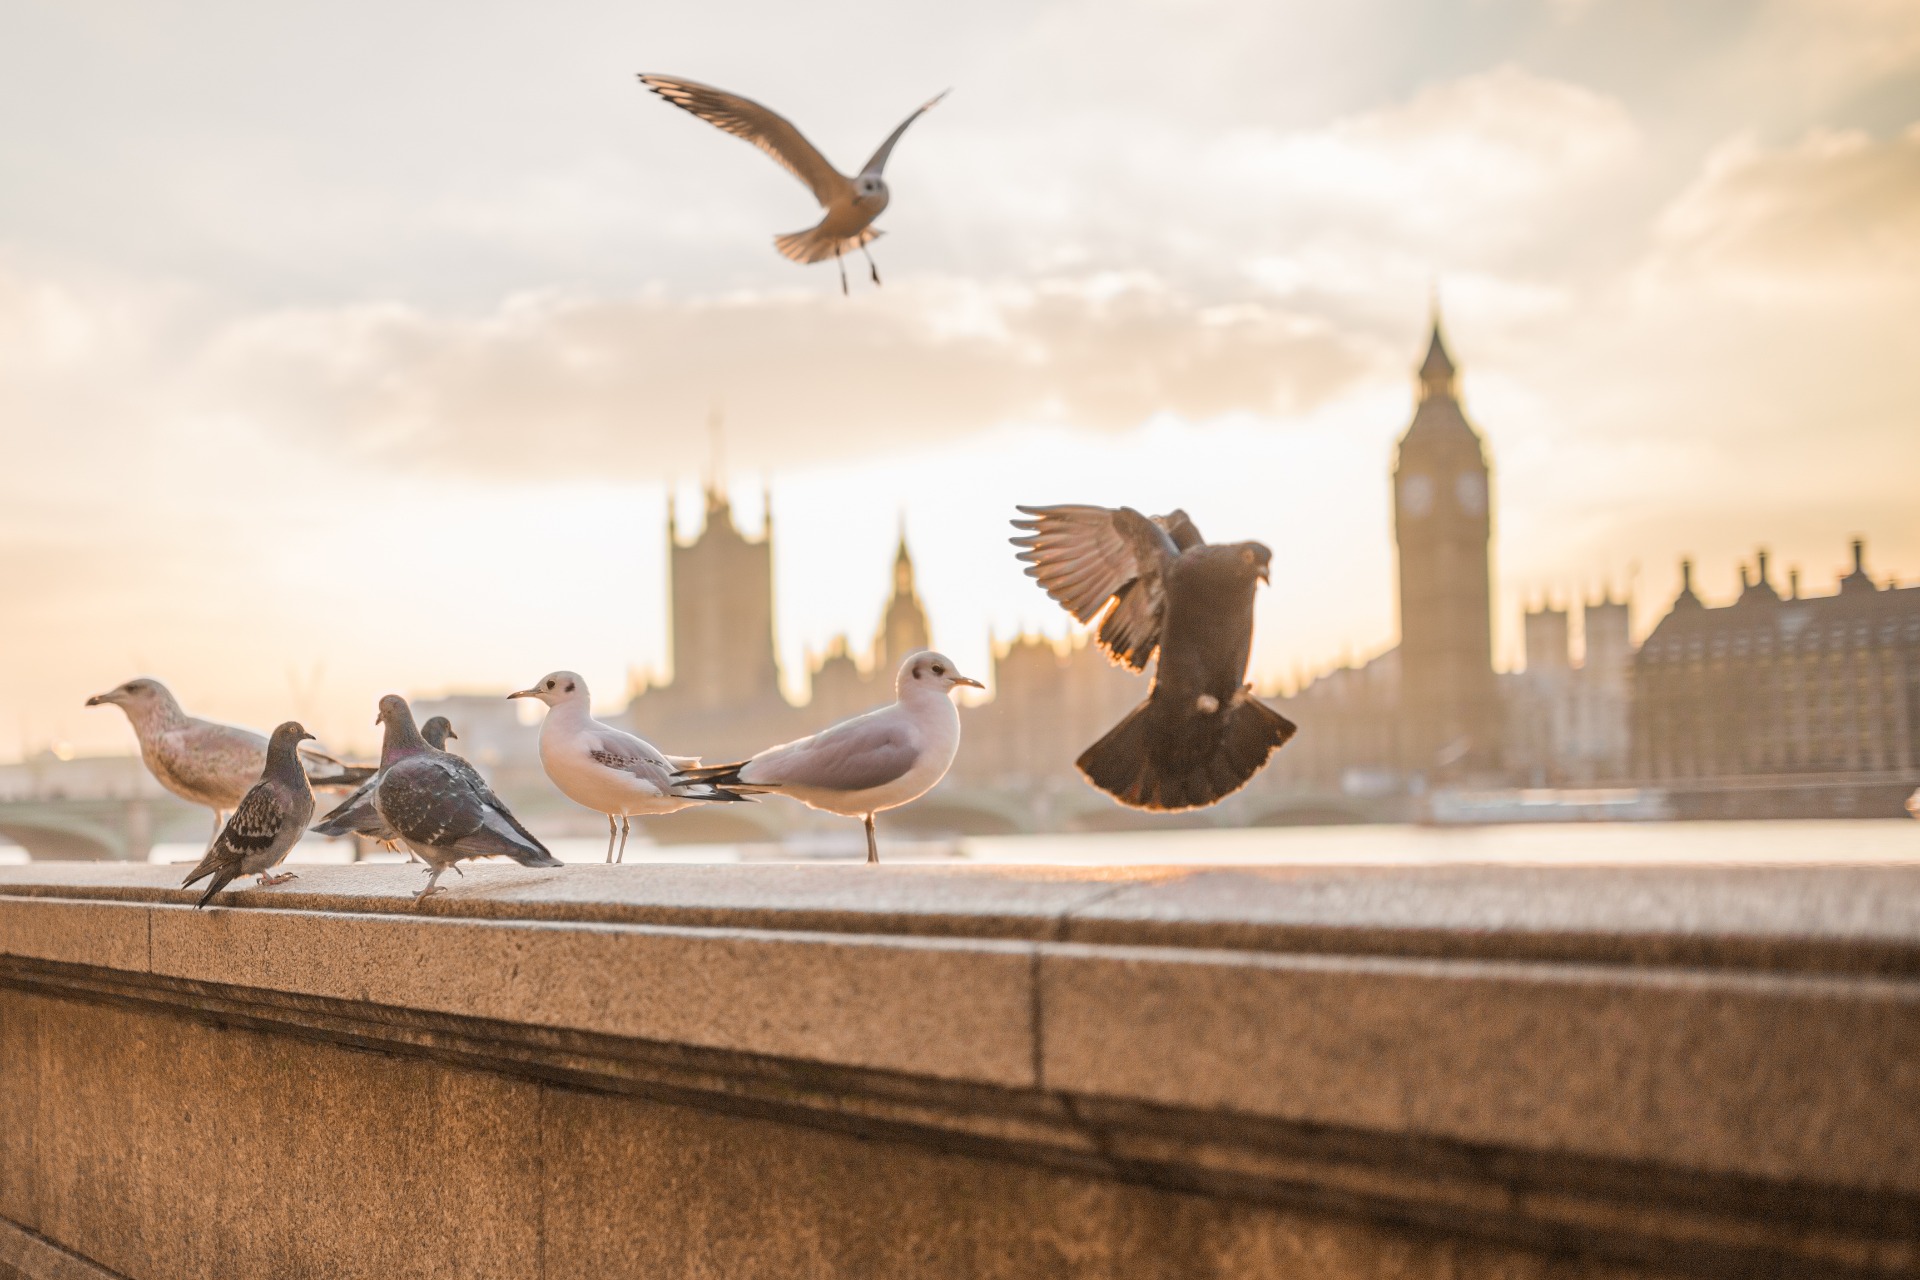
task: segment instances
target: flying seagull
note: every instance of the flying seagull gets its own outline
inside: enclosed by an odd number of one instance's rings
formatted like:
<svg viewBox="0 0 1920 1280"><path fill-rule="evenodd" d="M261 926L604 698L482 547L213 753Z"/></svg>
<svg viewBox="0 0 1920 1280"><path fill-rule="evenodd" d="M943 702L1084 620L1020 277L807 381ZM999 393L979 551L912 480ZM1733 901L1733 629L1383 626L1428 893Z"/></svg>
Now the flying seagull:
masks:
<svg viewBox="0 0 1920 1280"><path fill-rule="evenodd" d="M263 773L244 796L197 866L182 884L183 888L211 875L210 884L195 905L202 908L234 879L242 875L257 875L261 886L277 884L294 877L292 872L269 875L301 838L314 809L313 792L298 754L298 743L313 737L296 721L278 725L267 745Z"/></svg>
<svg viewBox="0 0 1920 1280"><path fill-rule="evenodd" d="M1130 508L1063 505L1017 508L1031 518L1012 522L1027 534L1011 539L1043 589L1083 624L1101 618L1097 641L1115 662L1142 672L1157 648L1160 659L1148 698L1078 758L1077 765L1090 782L1130 807L1172 812L1213 804L1242 787L1295 732L1296 726L1255 697L1246 681L1257 583L1269 581L1270 549L1257 542L1208 545L1183 510L1151 519Z"/></svg>
<svg viewBox="0 0 1920 1280"><path fill-rule="evenodd" d="M932 650L909 655L897 674L895 703L836 724L812 736L771 748L737 764L682 770L680 777L745 794L769 792L790 796L816 810L863 818L869 863L878 863L875 814L919 799L943 778L957 753L960 733L959 715L948 694L957 686L983 687L979 681L960 674L950 659Z"/></svg>
<svg viewBox="0 0 1920 1280"><path fill-rule="evenodd" d="M699 758L668 756L636 736L593 719L588 686L580 675L564 670L550 673L530 688L509 694L508 698L535 698L550 708L542 726L538 747L543 768L556 787L568 798L607 817L609 828L608 862L623 861L631 816L670 813L703 802L745 800L743 796L676 777L676 770L699 766ZM616 816L620 850L615 854Z"/></svg>
<svg viewBox="0 0 1920 1280"><path fill-rule="evenodd" d="M188 716L168 689L159 681L141 676L87 700L87 707L109 704L121 706L136 733L143 761L157 780L176 795L215 811L214 833L216 838L226 818L261 775L266 762L268 739L246 729ZM346 765L318 751L302 748L298 755L313 786L352 787L372 777L373 768Z"/></svg>
<svg viewBox="0 0 1920 1280"><path fill-rule="evenodd" d="M400 839L385 823L374 807L373 796L382 775L377 769L371 778L362 784L312 828L315 833L330 837L352 834L376 841L392 851ZM420 736L432 749L444 751L447 740L459 738L446 716L435 715L420 727ZM415 859L409 852L409 862Z"/></svg>
<svg viewBox="0 0 1920 1280"><path fill-rule="evenodd" d="M407 701L395 694L382 697L375 723L385 725L380 781L374 792L374 806L383 823L430 866L429 880L416 899L438 892L437 881L447 868L471 857L507 856L526 866L553 867L562 865L502 804L465 760L431 748L416 729Z"/></svg>
<svg viewBox="0 0 1920 1280"><path fill-rule="evenodd" d="M826 212L821 221L808 230L775 237L775 244L780 253L796 263L811 264L833 257L839 265L843 294L848 291L843 255L859 248L867 258L873 283L880 285L879 274L867 246L883 233L870 227L890 201L890 191L882 175L893 146L916 119L946 96L946 90L916 109L888 136L856 177L843 176L785 117L752 100L688 79L641 73L639 80L663 99L726 132L754 144L807 186Z"/></svg>

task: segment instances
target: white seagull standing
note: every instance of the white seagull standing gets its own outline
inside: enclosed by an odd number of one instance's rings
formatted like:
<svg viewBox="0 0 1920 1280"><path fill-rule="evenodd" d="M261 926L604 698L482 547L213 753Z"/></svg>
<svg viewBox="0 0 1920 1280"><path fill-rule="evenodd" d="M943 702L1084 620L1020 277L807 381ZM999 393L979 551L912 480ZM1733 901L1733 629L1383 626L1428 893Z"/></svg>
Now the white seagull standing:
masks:
<svg viewBox="0 0 1920 1280"><path fill-rule="evenodd" d="M777 250L796 263L813 264L832 256L839 265L843 294L848 291L843 255L859 248L867 258L873 283L880 285L880 277L867 245L883 233L870 226L888 205L891 194L882 174L891 151L911 123L947 95L945 90L915 110L885 140L856 177L843 175L784 117L757 102L692 80L642 73L638 79L660 97L720 129L752 143L807 185L826 212L821 221L808 230L775 237Z"/></svg>
<svg viewBox="0 0 1920 1280"><path fill-rule="evenodd" d="M698 803L745 799L704 783L684 781L675 771L699 765L699 758L668 756L634 735L597 721L591 715L589 690L583 678L571 671L554 671L529 688L506 696L536 698L549 708L540 733L539 750L544 771L563 794L575 802L607 816L609 828L608 862L623 861L631 816L671 813ZM615 853L616 816L618 820L619 851Z"/></svg>
<svg viewBox="0 0 1920 1280"><path fill-rule="evenodd" d="M815 809L864 820L869 863L878 863L875 814L918 800L944 777L957 753L960 734L959 714L949 695L956 686L985 687L978 681L960 674L950 659L934 651L921 651L906 658L896 679L896 702L842 722L809 737L768 749L739 764L684 770L681 777L742 793L772 792L789 796Z"/></svg>

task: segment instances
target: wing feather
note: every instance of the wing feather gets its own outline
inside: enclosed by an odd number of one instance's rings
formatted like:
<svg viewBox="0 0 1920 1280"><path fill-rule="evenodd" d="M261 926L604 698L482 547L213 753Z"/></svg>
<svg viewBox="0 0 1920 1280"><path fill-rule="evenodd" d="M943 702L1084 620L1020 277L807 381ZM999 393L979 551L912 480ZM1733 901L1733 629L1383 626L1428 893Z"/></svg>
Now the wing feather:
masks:
<svg viewBox="0 0 1920 1280"><path fill-rule="evenodd" d="M809 187L823 207L852 198L852 185L785 117L750 99L691 80L641 73L639 80L664 100L717 127L756 146Z"/></svg>
<svg viewBox="0 0 1920 1280"><path fill-rule="evenodd" d="M1096 639L1113 660L1137 671L1145 668L1159 642L1160 620L1165 604L1163 573L1183 550L1175 536L1200 538L1182 511L1151 520L1132 509L1070 504L1047 507L1018 507L1029 519L1012 521L1017 528L1032 531L1011 541L1022 549L1017 558L1029 563L1026 572L1082 624L1102 619Z"/></svg>
<svg viewBox="0 0 1920 1280"><path fill-rule="evenodd" d="M920 106L901 122L879 147L863 168L862 175L880 176L894 146L911 124L945 97L950 90L940 93Z"/></svg>

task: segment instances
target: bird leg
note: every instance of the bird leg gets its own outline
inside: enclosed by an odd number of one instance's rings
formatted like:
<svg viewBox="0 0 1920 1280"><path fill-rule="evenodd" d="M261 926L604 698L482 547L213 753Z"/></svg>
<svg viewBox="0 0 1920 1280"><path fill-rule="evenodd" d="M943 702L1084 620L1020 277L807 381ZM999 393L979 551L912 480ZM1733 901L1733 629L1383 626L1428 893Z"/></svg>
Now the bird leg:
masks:
<svg viewBox="0 0 1920 1280"><path fill-rule="evenodd" d="M622 815L620 819L620 838L619 853L615 860L624 863L624 849L629 835L630 820L627 815Z"/></svg>
<svg viewBox="0 0 1920 1280"><path fill-rule="evenodd" d="M417 901L428 896L445 891L437 886L436 882L446 867L433 867L430 872L426 886L414 895Z"/></svg>
<svg viewBox="0 0 1920 1280"><path fill-rule="evenodd" d="M212 833L207 846L209 850L213 847L225 823L225 812L216 808Z"/></svg>
<svg viewBox="0 0 1920 1280"><path fill-rule="evenodd" d="M608 813L607 818L609 829L609 841L606 854L606 863L614 863L616 826L614 815Z"/></svg>
<svg viewBox="0 0 1920 1280"><path fill-rule="evenodd" d="M839 267L843 296L848 296L849 291L844 262L841 251L836 248L835 253L836 262Z"/></svg>
<svg viewBox="0 0 1920 1280"><path fill-rule="evenodd" d="M867 844L867 862L873 864L879 863L877 851L876 832L874 815L870 813L864 816L864 825Z"/></svg>
<svg viewBox="0 0 1920 1280"><path fill-rule="evenodd" d="M881 286L881 281L876 264L867 246L863 243L862 251L869 263L871 278L876 287Z"/></svg>
<svg viewBox="0 0 1920 1280"><path fill-rule="evenodd" d="M296 873L288 871L271 874L261 872L257 881L258 887L266 887L276 885L298 878Z"/></svg>

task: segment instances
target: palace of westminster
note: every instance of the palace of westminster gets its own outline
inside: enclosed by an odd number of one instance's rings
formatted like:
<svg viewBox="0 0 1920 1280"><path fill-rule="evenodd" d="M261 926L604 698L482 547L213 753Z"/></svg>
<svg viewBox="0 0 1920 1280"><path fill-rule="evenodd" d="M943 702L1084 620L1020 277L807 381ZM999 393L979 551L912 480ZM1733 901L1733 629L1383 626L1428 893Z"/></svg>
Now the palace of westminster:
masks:
<svg viewBox="0 0 1920 1280"><path fill-rule="evenodd" d="M1668 613L1636 647L1626 602L1605 597L1583 603L1581 661L1573 661L1569 610L1541 606L1524 614L1525 669L1499 674L1493 663L1490 463L1486 443L1462 412L1454 368L1436 319L1418 378L1418 407L1393 460L1394 532L1398 555L1399 644L1367 662L1329 672L1275 703L1301 730L1236 802L1237 821L1261 821L1263 797L1358 796L1389 802L1373 812L1419 816L1418 797L1447 790L1646 788L1677 798L1676 816L1748 816L1889 810L1920 780L1920 588L1877 583L1867 574L1862 543L1853 543L1854 567L1832 594L1802 594L1796 573L1784 597L1772 583L1763 551L1737 600L1713 608L1692 591L1690 565ZM702 530L687 542L669 506L672 680L636 689L621 722L654 741L697 743L709 759L746 754L887 701L900 659L932 641L903 531L879 632L863 654L841 638L810 669L811 700L797 707L784 696L775 650L771 514L758 540L741 533L721 485L708 485ZM1147 682L1111 666L1094 646L1026 636L994 647L991 702L964 711L962 748L947 786L1042 794L1083 787L1072 760L1146 694ZM481 706L445 707L458 724Z"/></svg>

